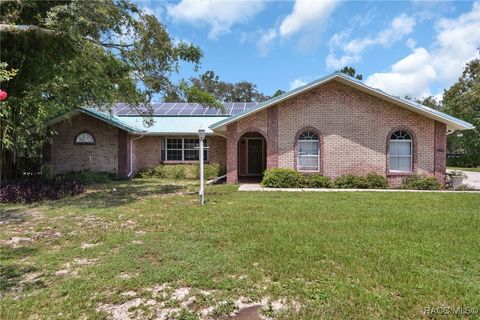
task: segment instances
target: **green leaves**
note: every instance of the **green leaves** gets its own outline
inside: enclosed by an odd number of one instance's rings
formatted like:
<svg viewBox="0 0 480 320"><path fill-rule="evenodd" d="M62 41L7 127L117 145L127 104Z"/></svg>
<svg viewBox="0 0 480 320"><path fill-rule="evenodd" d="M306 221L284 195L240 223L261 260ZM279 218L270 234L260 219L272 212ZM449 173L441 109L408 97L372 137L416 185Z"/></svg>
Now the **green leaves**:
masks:
<svg viewBox="0 0 480 320"><path fill-rule="evenodd" d="M137 106L149 102L154 94L164 95L177 86L170 81L171 74L178 71L181 61L193 64L194 69L198 68L203 53L197 46L183 42L174 43L166 29L155 16L147 14L141 10L130 0L102 0L98 1L27 1L2 3L0 56L12 69L18 69L17 76L7 83L2 83L2 89L6 89L11 98L6 103L9 111L2 114L1 139L5 144L7 157L13 158L13 154L20 152L26 155L37 154L42 143L48 139L46 125L47 119L61 112L65 112L83 105L108 107L115 102L125 102ZM202 92L193 91L188 94L190 100L215 105L216 101ZM2 70L1 77L8 76ZM31 139L39 142L31 145Z"/></svg>
<svg viewBox="0 0 480 320"><path fill-rule="evenodd" d="M480 165L480 59L475 59L468 63L465 68L462 75L457 82L449 89L445 91L443 99L444 110L448 113L465 120L475 125L475 129L463 131L461 136L453 134L448 136L449 148L464 153L468 161L468 165L476 166Z"/></svg>

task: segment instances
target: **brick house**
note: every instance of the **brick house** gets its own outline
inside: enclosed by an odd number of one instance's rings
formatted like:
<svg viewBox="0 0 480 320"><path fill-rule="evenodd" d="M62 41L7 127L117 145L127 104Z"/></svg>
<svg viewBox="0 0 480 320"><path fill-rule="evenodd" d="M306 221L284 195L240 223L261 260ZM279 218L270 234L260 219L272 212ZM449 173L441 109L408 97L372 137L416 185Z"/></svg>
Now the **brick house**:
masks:
<svg viewBox="0 0 480 320"><path fill-rule="evenodd" d="M155 103L142 110L136 110L125 104L116 104L109 113L89 108L83 108L51 120L49 124L57 134L52 137L52 143L44 149L44 160L52 164L56 173L81 170L110 171L129 177L142 168L159 164L197 163L199 157L197 132L200 127L206 129L207 139L206 162L219 163L227 167L227 183L235 183L244 177L260 177L266 168L290 168L307 173L315 172L333 178L349 173L362 175L374 172L387 178L391 186L398 186L404 177L415 173L435 176L439 181L444 182L446 167L446 135L455 130L473 129L472 125L446 114L367 86L360 81L340 73L335 73L261 103L224 103L225 111L210 109L194 103Z"/></svg>

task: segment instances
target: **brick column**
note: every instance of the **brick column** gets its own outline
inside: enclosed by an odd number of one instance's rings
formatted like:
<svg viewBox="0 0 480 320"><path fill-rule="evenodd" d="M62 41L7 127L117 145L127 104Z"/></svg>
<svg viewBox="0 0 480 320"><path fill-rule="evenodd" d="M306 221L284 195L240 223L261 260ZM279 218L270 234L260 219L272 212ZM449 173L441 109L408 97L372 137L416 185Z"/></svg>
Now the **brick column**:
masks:
<svg viewBox="0 0 480 320"><path fill-rule="evenodd" d="M266 140L267 146L267 169L276 168L278 167L278 109L276 105L267 109L267 135Z"/></svg>
<svg viewBox="0 0 480 320"><path fill-rule="evenodd" d="M123 177L127 177L129 170L129 150L128 135L126 131L119 129L118 130L118 174Z"/></svg>
<svg viewBox="0 0 480 320"><path fill-rule="evenodd" d="M435 139L434 144L434 172L435 176L443 187L445 181L446 165L446 153L447 145L446 128L446 124L436 121L435 120L434 139Z"/></svg>
<svg viewBox="0 0 480 320"><path fill-rule="evenodd" d="M238 147L237 126L237 122L227 125L227 183L233 184L238 182Z"/></svg>

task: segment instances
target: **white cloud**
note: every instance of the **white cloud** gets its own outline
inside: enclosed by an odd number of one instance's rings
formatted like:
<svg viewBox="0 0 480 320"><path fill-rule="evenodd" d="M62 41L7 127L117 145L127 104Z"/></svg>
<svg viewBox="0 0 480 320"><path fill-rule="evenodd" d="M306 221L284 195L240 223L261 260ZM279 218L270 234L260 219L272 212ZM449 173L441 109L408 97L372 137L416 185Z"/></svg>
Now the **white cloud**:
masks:
<svg viewBox="0 0 480 320"><path fill-rule="evenodd" d="M455 19L441 19L437 24L437 34L432 48L428 51L424 48L413 49L412 53L391 66L391 71L373 74L367 78L366 83L373 86L400 96L408 95L419 97L431 94L429 87L434 83L444 87L450 86L460 75L466 63L476 57L480 43L480 2L475 2L470 12L463 14Z"/></svg>
<svg viewBox="0 0 480 320"><path fill-rule="evenodd" d="M318 43L320 38L319 34L327 19L333 11L340 0L295 0L293 7L292 12L280 21L279 26L273 27L266 30L262 30L255 32L257 49L260 56L264 57L268 55L272 48L278 40L289 38L295 34L299 34L300 38L297 44L297 48L302 49L309 49ZM244 35L243 40L247 39Z"/></svg>
<svg viewBox="0 0 480 320"><path fill-rule="evenodd" d="M403 97L407 95L418 97L429 95L428 87L430 82L436 79L437 73L431 64L431 57L427 50L423 48L417 48L409 55L393 65L390 72L382 73L375 73L368 77L366 81L366 84L375 88L381 89L391 94Z"/></svg>
<svg viewBox="0 0 480 320"><path fill-rule="evenodd" d="M408 39L407 39L406 43L407 47L408 47L413 50L416 46L416 41L414 39L410 38Z"/></svg>
<svg viewBox="0 0 480 320"><path fill-rule="evenodd" d="M257 48L260 55L260 56L264 57L268 55L271 48L273 42L277 37L277 31L273 28L271 28L261 33L260 39L257 42Z"/></svg>
<svg viewBox="0 0 480 320"><path fill-rule="evenodd" d="M211 0L183 0L178 3L167 5L167 13L169 17L176 21L187 22L193 24L203 23L211 27L208 35L210 39L217 39L221 34L228 33L233 25L240 23L244 23L248 21L261 11L264 7L264 1L250 1L228 0L219 1Z"/></svg>
<svg viewBox="0 0 480 320"><path fill-rule="evenodd" d="M292 90L302 86L312 81L314 81L312 80L319 77L299 77L295 79L290 83L289 90Z"/></svg>
<svg viewBox="0 0 480 320"><path fill-rule="evenodd" d="M406 35L412 32L415 25L415 19L403 13L399 16L393 19L389 27L386 29L380 32L374 37L357 38L346 42L346 33L336 34L330 39L330 52L326 60L327 67L331 69L337 69L342 67L349 63L359 62L361 59L361 54L369 47L376 45L387 47L400 40ZM335 53L336 49L340 49L343 53L339 58Z"/></svg>
<svg viewBox="0 0 480 320"><path fill-rule="evenodd" d="M295 0L294 8L291 14L284 18L279 27L279 32L282 37L286 37L294 34L306 28L311 28L313 24L318 27L318 23L323 21L331 14L338 2L335 0L326 0L322 1L318 0Z"/></svg>

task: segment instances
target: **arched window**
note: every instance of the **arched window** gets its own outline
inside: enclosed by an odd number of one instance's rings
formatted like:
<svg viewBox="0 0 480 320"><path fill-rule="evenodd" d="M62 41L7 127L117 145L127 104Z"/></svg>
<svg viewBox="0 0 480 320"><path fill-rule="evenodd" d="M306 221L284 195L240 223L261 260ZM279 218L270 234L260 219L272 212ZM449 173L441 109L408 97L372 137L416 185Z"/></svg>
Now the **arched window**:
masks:
<svg viewBox="0 0 480 320"><path fill-rule="evenodd" d="M413 168L412 154L413 154L412 138L411 134L407 131L403 130L398 130L391 134L389 142L389 171L406 172L411 172Z"/></svg>
<svg viewBox="0 0 480 320"><path fill-rule="evenodd" d="M298 137L298 141L297 160L297 171L319 171L320 164L319 151L319 137L317 133L310 130L302 132Z"/></svg>
<svg viewBox="0 0 480 320"><path fill-rule="evenodd" d="M93 136L93 135L87 132L82 132L78 134L75 139L75 144L90 145L95 144L95 140Z"/></svg>

